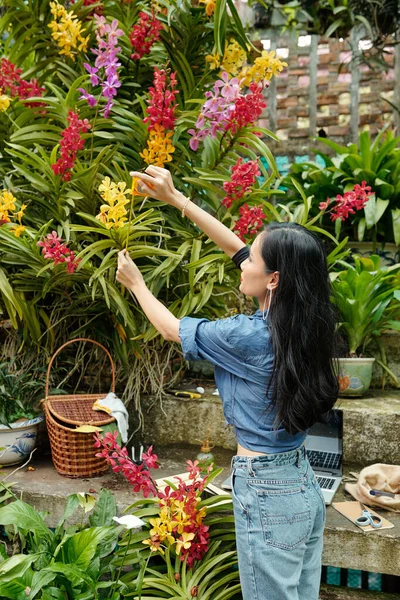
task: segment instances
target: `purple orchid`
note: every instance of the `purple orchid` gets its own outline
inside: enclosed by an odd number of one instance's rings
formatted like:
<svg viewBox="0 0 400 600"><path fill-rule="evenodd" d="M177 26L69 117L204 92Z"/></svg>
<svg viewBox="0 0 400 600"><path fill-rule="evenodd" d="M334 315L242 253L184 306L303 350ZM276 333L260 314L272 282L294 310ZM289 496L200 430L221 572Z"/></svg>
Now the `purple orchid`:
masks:
<svg viewBox="0 0 400 600"><path fill-rule="evenodd" d="M84 66L90 77L91 86L101 85L101 95L108 100L103 110L103 114L106 119L109 115L113 104L112 99L116 96L118 88L121 86L118 75L118 69L121 65L117 58L117 54L122 50L118 45L118 38L124 35L123 30L119 28L118 20L114 19L111 24L108 24L104 16L95 15L97 48L91 48L91 51L96 57L94 66L84 62ZM97 103L95 97L80 87L81 95L80 99L86 99L91 107Z"/></svg>
<svg viewBox="0 0 400 600"><path fill-rule="evenodd" d="M240 81L236 78L229 79L228 73L223 72L220 79L215 82L212 91L210 90L205 93L205 101L201 108L199 115L195 124L196 129L188 130L192 137L189 143L192 150L196 151L201 141L208 135L215 137L220 133L224 132L235 105L236 100L240 97Z"/></svg>
<svg viewBox="0 0 400 600"><path fill-rule="evenodd" d="M84 99L88 102L89 106L93 108L97 103L97 101L95 97L82 88L78 88L78 92L79 90L81 93L81 97L80 95L79 100Z"/></svg>

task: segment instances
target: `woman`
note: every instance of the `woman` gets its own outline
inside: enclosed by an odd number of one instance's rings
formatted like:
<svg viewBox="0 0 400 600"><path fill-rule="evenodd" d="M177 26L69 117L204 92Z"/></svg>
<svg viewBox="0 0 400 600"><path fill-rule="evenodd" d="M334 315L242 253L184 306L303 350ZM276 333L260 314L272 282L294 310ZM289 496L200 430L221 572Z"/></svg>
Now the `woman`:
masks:
<svg viewBox="0 0 400 600"><path fill-rule="evenodd" d="M140 191L179 209L209 236L242 270L240 292L256 298L260 307L252 316L240 315L215 321L188 317L178 319L148 291L138 268L124 251L119 254L117 279L134 293L148 318L165 339L181 343L184 356L189 360L206 359L215 364L215 377L227 422L233 424L238 442L237 454L232 461L232 486L240 576L244 600L317 600L319 595L325 504L314 474L307 459L304 444L307 429L334 405L337 395L337 380L332 365L335 319L330 300L330 288L324 250L317 237L299 225L291 223L270 224L255 238L250 251L233 232L177 191L167 170L151 166L143 173L131 173L140 180Z"/></svg>

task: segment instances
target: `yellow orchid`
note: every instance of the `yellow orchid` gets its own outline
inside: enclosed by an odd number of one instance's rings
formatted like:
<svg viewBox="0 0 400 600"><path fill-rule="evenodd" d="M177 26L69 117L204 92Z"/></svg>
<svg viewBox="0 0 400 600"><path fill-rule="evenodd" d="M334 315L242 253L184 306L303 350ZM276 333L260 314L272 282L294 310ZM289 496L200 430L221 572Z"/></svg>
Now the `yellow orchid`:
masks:
<svg viewBox="0 0 400 600"><path fill-rule="evenodd" d="M147 149L142 150L144 151L139 154L147 164L151 164L157 166L164 167L165 163L172 161L172 157L171 154L175 151L175 147L172 144L170 139L173 135L173 132L165 132L165 128L159 124L155 124L154 128L149 133L149 138L147 142Z"/></svg>
<svg viewBox="0 0 400 600"><path fill-rule="evenodd" d="M89 36L83 37L84 30L81 23L72 11L69 12L57 2L50 2L51 12L54 18L48 26L52 31L51 35L61 49L60 54L75 60L76 51L82 51L86 53Z"/></svg>
<svg viewBox="0 0 400 600"><path fill-rule="evenodd" d="M212 16L215 11L216 5L216 1L214 0L199 0L199 2L206 5L205 7L206 13L208 16Z"/></svg>
<svg viewBox="0 0 400 600"><path fill-rule="evenodd" d="M210 70L214 70L216 69L220 66L221 62L221 56L219 53L216 53L207 55L205 59L207 63L209 63Z"/></svg>
<svg viewBox="0 0 400 600"><path fill-rule="evenodd" d="M166 540L171 544L174 544L175 540L172 534L172 522L164 522L161 518L149 519L149 521L154 527L150 530L150 536L158 536L159 540L162 542Z"/></svg>
<svg viewBox="0 0 400 600"><path fill-rule="evenodd" d="M151 551L155 553L156 551L160 552L160 554L164 555L164 551L161 545L161 541L159 540L158 536L154 536L154 537L142 541L143 544L148 545L149 545Z"/></svg>
<svg viewBox="0 0 400 600"><path fill-rule="evenodd" d="M270 52L263 50L260 57L256 58L252 66L243 68L240 74L240 78L243 78L243 85L249 86L251 82L260 83L270 80L273 76L277 75L288 65L275 56L275 51L270 51Z"/></svg>
<svg viewBox="0 0 400 600"><path fill-rule="evenodd" d="M246 51L240 45L236 40L230 39L229 44L226 40L224 55L221 64L221 69L226 72L232 76L235 76L239 73L245 62L247 57Z"/></svg>
<svg viewBox="0 0 400 600"><path fill-rule="evenodd" d="M179 555L183 548L184 549L189 549L191 545L191 543L195 536L194 533L191 533L183 532L181 538L177 540L176 541L176 554L178 554Z"/></svg>
<svg viewBox="0 0 400 600"><path fill-rule="evenodd" d="M22 225L14 225L10 230L13 234L14 232L15 237L20 237L20 236L26 229L26 227Z"/></svg>
<svg viewBox="0 0 400 600"><path fill-rule="evenodd" d="M131 194L131 190L127 188L126 182L112 182L109 177L105 177L98 188L105 203L100 206L100 212L95 218L105 225L107 229L113 228L117 229L124 226L127 220L127 212L126 206L130 201L126 194Z"/></svg>
<svg viewBox="0 0 400 600"><path fill-rule="evenodd" d="M10 105L10 100L8 96L4 94L1 93L1 89L0 91L0 112L5 112L8 108Z"/></svg>
<svg viewBox="0 0 400 600"><path fill-rule="evenodd" d="M23 203L20 208L18 212L14 214L16 215L15 216L19 222L20 224L21 222L21 220L24 215L25 211L27 207L27 205Z"/></svg>

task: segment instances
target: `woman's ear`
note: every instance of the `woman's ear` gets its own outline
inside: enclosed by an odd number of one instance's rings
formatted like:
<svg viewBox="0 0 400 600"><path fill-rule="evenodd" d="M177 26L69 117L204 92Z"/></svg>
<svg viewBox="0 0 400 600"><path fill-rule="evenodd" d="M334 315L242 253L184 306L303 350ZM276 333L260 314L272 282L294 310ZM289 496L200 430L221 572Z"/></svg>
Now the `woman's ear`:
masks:
<svg viewBox="0 0 400 600"><path fill-rule="evenodd" d="M271 275L271 278L269 282L268 283L268 289L271 290L275 290L277 287L279 283L279 273L280 272L276 271Z"/></svg>

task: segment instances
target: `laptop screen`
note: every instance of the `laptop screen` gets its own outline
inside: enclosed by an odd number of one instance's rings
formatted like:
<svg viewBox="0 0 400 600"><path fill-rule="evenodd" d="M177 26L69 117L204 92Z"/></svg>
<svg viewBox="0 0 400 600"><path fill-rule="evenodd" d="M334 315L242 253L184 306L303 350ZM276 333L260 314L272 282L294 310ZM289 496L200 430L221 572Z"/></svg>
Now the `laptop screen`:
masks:
<svg viewBox="0 0 400 600"><path fill-rule="evenodd" d="M342 442L343 420L342 412L338 410L332 409L326 416L326 423L320 422L316 423L309 429L305 444L311 465L318 467L330 467L338 468L341 462L342 448ZM328 457L321 457L323 453L328 453L332 455L340 455L341 458L332 456Z"/></svg>

